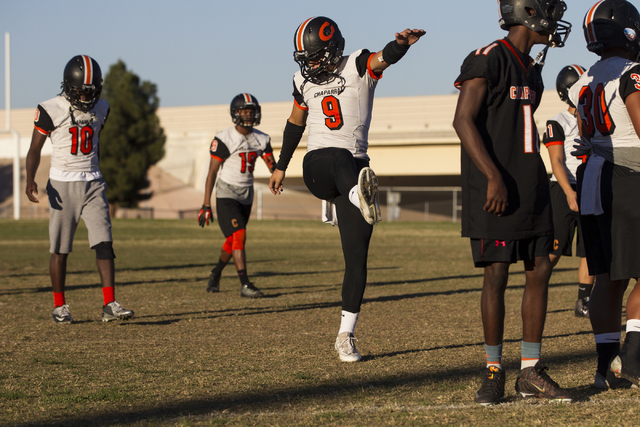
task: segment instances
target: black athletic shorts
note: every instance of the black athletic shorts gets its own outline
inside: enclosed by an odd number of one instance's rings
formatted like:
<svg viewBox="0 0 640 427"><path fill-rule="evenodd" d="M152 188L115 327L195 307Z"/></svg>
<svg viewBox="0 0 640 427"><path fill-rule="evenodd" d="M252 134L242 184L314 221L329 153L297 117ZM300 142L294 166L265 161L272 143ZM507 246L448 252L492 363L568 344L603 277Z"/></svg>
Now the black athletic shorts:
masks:
<svg viewBox="0 0 640 427"><path fill-rule="evenodd" d="M216 210L218 223L225 237L228 237L238 230L245 229L250 217L252 205L245 205L240 203L236 200L228 198L216 198Z"/></svg>
<svg viewBox="0 0 640 427"><path fill-rule="evenodd" d="M567 201L566 195L558 182L551 181L550 186L550 192L553 216L554 236L553 247L551 253L557 256L572 256L572 245L576 228L578 232L577 235L576 256L581 257L586 257L584 246L582 233L579 220L579 212L573 211L569 208ZM574 190L576 190L576 185L571 185Z"/></svg>
<svg viewBox="0 0 640 427"><path fill-rule="evenodd" d="M551 235L518 240L474 239L470 239L473 259L475 267L482 268L496 262L500 262L515 263L520 260L533 260L535 257L548 256L551 250L553 240Z"/></svg>
<svg viewBox="0 0 640 427"><path fill-rule="evenodd" d="M598 216L590 215L581 215L581 222L583 230L585 249L590 276L609 272L611 280L620 280L640 277L640 200L638 193L640 186L640 173L625 167L615 165L606 161L603 166L601 180L601 194L603 214ZM579 167L577 172L578 182L578 194L580 197L580 190L585 167Z"/></svg>

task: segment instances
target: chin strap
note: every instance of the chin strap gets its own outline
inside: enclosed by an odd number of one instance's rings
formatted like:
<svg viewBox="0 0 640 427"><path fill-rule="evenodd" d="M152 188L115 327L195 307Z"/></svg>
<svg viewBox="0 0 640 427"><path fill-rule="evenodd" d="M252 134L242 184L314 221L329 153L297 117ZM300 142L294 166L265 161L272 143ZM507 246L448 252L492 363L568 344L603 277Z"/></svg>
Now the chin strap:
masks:
<svg viewBox="0 0 640 427"><path fill-rule="evenodd" d="M544 66L546 58L547 53L549 48L549 46L545 46L543 50L538 53L533 63L532 62L532 66L536 64L537 63L539 63L541 67Z"/></svg>

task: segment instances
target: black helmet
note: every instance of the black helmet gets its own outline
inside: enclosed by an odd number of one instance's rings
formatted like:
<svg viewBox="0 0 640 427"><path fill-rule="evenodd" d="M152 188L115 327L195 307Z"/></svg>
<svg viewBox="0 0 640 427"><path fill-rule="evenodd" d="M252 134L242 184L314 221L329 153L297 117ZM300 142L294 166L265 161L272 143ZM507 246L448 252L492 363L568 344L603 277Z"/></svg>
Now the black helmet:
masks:
<svg viewBox="0 0 640 427"><path fill-rule="evenodd" d="M588 50L601 56L602 49L613 47L621 47L636 54L640 52L640 16L637 9L630 3L625 0L606 0L600 1L590 8L585 17L583 27Z"/></svg>
<svg viewBox="0 0 640 427"><path fill-rule="evenodd" d="M563 0L498 0L500 17L499 22L501 28L507 30L514 25L522 25L531 30L536 32L545 31L550 35L549 42L549 47L562 47L564 44L571 30L571 24L561 20L567 7Z"/></svg>
<svg viewBox="0 0 640 427"><path fill-rule="evenodd" d="M576 107L571 104L568 96L568 92L571 87L586 71L586 69L579 65L573 64L564 67L559 73L556 80L556 86L558 94L560 98L563 102L567 103L573 107Z"/></svg>
<svg viewBox="0 0 640 427"><path fill-rule="evenodd" d="M315 84L325 84L334 80L337 75L331 71L341 60L344 49L345 41L336 23L331 19L324 17L313 17L306 20L297 28L294 38L294 59L299 65L303 77ZM319 62L316 66L312 66L309 62Z"/></svg>
<svg viewBox="0 0 640 427"><path fill-rule="evenodd" d="M64 95L74 108L84 112L90 111L96 104L100 98L103 80L101 70L97 62L92 58L86 55L79 55L72 58L67 64L64 70L62 86Z"/></svg>
<svg viewBox="0 0 640 427"><path fill-rule="evenodd" d="M256 98L252 95L248 93L241 93L233 98L230 105L230 113L234 124L249 128L260 124L261 116L261 108ZM242 109L254 109L254 114L251 123L244 122L239 111Z"/></svg>

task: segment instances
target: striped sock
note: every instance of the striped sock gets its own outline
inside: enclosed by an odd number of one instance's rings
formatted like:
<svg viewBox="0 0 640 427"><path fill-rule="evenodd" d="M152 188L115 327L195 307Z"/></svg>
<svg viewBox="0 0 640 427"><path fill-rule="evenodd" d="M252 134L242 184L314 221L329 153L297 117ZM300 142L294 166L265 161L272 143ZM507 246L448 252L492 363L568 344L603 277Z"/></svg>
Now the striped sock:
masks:
<svg viewBox="0 0 640 427"><path fill-rule="evenodd" d="M485 350L485 355L487 362L487 367L494 366L502 370L501 358L502 360L502 351L503 345L501 344L493 346L492 345L484 344Z"/></svg>
<svg viewBox="0 0 640 427"><path fill-rule="evenodd" d="M521 360L521 370L526 368L535 366L538 362L540 358L541 350L541 343L533 343L522 341L521 344L522 353Z"/></svg>

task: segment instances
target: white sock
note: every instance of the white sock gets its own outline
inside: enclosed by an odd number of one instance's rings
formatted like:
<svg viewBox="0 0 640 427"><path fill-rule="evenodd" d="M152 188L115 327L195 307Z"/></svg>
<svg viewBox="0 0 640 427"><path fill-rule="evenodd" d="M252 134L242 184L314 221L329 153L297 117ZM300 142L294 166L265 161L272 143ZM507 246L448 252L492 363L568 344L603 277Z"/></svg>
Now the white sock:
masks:
<svg viewBox="0 0 640 427"><path fill-rule="evenodd" d="M626 332L640 332L640 319L628 319L626 323Z"/></svg>
<svg viewBox="0 0 640 427"><path fill-rule="evenodd" d="M347 332L354 333L359 313L353 313L342 310L341 323L339 333Z"/></svg>
<svg viewBox="0 0 640 427"><path fill-rule="evenodd" d="M360 209L360 200L358 194L358 185L355 185L349 192L349 199L353 205Z"/></svg>

